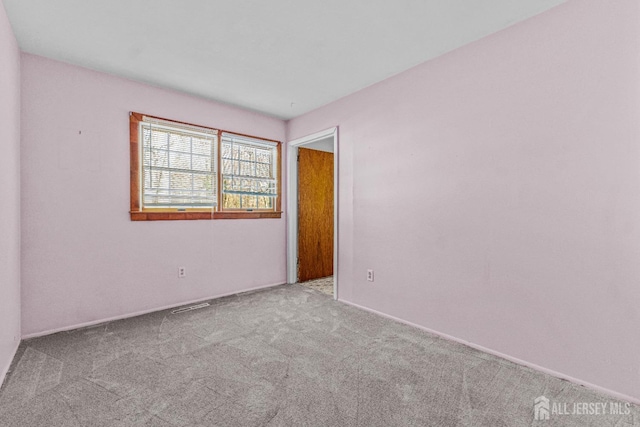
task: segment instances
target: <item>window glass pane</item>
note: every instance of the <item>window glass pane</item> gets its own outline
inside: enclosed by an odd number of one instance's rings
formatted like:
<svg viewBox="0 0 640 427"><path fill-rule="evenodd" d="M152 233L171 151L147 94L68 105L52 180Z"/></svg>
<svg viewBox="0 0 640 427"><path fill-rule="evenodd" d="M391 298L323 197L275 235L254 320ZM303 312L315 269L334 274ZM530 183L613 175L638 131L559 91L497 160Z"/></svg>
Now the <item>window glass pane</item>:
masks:
<svg viewBox="0 0 640 427"><path fill-rule="evenodd" d="M206 172L210 172L211 170L211 161L210 157L201 156L197 156L195 154L192 158L192 166L193 170Z"/></svg>
<svg viewBox="0 0 640 427"><path fill-rule="evenodd" d="M190 142L191 138L180 134L170 133L169 136L169 149L172 151L177 151L189 153L191 150L191 146Z"/></svg>
<svg viewBox="0 0 640 427"><path fill-rule="evenodd" d="M222 162L223 166L222 171L223 169L223 174L227 175L229 174L233 174L233 161L228 159L225 159L223 156Z"/></svg>
<svg viewBox="0 0 640 427"><path fill-rule="evenodd" d="M257 195L258 204L258 208L261 209L272 209L273 207L273 199L272 197L258 196Z"/></svg>
<svg viewBox="0 0 640 427"><path fill-rule="evenodd" d="M238 209L241 207L240 204L240 196L236 194L223 194L223 205L225 208L232 209Z"/></svg>
<svg viewBox="0 0 640 427"><path fill-rule="evenodd" d="M246 161L240 161L240 175L250 176L253 175L253 163Z"/></svg>
<svg viewBox="0 0 640 427"><path fill-rule="evenodd" d="M165 170L151 169L147 173L150 177L150 186L149 190L160 189L168 189L169 185L169 172Z"/></svg>
<svg viewBox="0 0 640 427"><path fill-rule="evenodd" d="M194 154L197 154L210 156L212 149L211 144L211 140L204 139L200 138L193 138L193 143L192 150Z"/></svg>
<svg viewBox="0 0 640 427"><path fill-rule="evenodd" d="M177 172L170 172L170 185L171 189L186 189L191 187L191 174L187 173Z"/></svg>
<svg viewBox="0 0 640 427"><path fill-rule="evenodd" d="M145 166L160 167L168 167L168 152L154 149L152 150L145 150L143 155L144 157L143 161Z"/></svg>
<svg viewBox="0 0 640 427"><path fill-rule="evenodd" d="M211 175L194 175L194 190L203 191L207 190L211 191L212 189L212 179L213 179Z"/></svg>
<svg viewBox="0 0 640 427"><path fill-rule="evenodd" d="M253 208L257 208L256 197L257 196L253 196L243 195L241 200L242 208L249 209Z"/></svg>
<svg viewBox="0 0 640 427"><path fill-rule="evenodd" d="M223 143L222 146L222 150L221 154L222 158L226 159L230 159L231 157L231 145L229 144Z"/></svg>
<svg viewBox="0 0 640 427"><path fill-rule="evenodd" d="M256 176L259 177L270 178L271 176L271 165L267 164L257 164L256 171Z"/></svg>
<svg viewBox="0 0 640 427"><path fill-rule="evenodd" d="M171 168L180 169L191 169L191 157L188 153L169 152L169 161Z"/></svg>
<svg viewBox="0 0 640 427"><path fill-rule="evenodd" d="M144 138L145 146L149 147L153 149L159 149L164 150L168 149L168 140L166 132L164 132L148 127L144 129Z"/></svg>
<svg viewBox="0 0 640 427"><path fill-rule="evenodd" d="M271 163L272 158L272 154L270 150L269 151L261 149L257 149L259 150L256 150L256 161L262 163Z"/></svg>
<svg viewBox="0 0 640 427"><path fill-rule="evenodd" d="M250 147L245 146L241 146L239 155L241 160L250 161L255 161L255 149Z"/></svg>

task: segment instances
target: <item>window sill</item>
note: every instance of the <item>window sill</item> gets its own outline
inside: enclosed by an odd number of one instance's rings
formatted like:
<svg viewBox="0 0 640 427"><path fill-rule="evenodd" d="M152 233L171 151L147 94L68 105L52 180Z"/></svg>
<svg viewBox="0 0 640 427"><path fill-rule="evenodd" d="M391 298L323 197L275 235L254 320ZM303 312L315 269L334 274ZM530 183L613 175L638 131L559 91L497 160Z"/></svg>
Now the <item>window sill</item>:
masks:
<svg viewBox="0 0 640 427"><path fill-rule="evenodd" d="M275 218L281 218L282 212L278 211L240 211L214 212L212 217L211 212L187 212L167 211L163 212L153 211L141 211L137 212L130 212L131 221L156 221L179 220L200 220L223 219L252 219Z"/></svg>

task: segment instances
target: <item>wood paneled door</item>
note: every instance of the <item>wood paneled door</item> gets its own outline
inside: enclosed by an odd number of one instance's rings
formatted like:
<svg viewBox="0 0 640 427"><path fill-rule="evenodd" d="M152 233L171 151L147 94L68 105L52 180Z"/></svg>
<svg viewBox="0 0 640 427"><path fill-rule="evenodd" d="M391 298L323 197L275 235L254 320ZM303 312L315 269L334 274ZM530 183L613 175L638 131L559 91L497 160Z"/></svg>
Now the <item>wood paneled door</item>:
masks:
<svg viewBox="0 0 640 427"><path fill-rule="evenodd" d="M333 153L302 148L298 148L298 281L300 282L333 275L334 231L334 179L333 168L334 164Z"/></svg>

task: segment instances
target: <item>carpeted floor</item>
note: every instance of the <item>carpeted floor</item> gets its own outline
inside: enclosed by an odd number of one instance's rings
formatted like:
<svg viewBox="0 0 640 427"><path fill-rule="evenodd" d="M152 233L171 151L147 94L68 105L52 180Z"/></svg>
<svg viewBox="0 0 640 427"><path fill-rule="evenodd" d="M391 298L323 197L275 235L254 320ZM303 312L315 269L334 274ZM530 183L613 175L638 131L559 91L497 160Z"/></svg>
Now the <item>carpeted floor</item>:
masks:
<svg viewBox="0 0 640 427"><path fill-rule="evenodd" d="M627 415L563 415L552 413L549 421L534 421L534 399L544 394L553 404L602 403L627 411L625 404L575 385L443 339L338 302L314 290L297 285L286 285L211 301L211 307L174 315L169 310L22 342L12 369L0 392L0 425L5 426L166 426L556 426L617 426L640 425L640 409L632 405Z"/></svg>
<svg viewBox="0 0 640 427"><path fill-rule="evenodd" d="M328 295L333 296L333 276L326 277L298 283L301 285L313 289Z"/></svg>

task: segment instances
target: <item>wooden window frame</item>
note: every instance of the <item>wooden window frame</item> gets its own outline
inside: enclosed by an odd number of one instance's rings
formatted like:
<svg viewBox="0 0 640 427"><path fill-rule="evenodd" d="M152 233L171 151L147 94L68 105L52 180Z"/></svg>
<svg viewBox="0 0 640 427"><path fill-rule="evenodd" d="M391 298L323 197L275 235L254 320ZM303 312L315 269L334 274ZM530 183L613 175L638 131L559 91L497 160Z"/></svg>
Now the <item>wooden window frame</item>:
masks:
<svg viewBox="0 0 640 427"><path fill-rule="evenodd" d="M179 220L243 219L281 218L282 160L282 142L275 140L229 131L194 124L130 111L130 217L132 221ZM141 168L140 157L139 125L145 117L152 118L185 125L195 126L207 129L217 130L218 134L217 143L217 159L218 169L215 177L218 182L216 198L217 198L217 208L207 209L192 209L180 210L172 208L142 208L140 189ZM277 196L275 197L273 210L242 210L234 209L224 210L222 206L222 193L221 148L222 140L221 136L223 132L276 143L277 157Z"/></svg>

